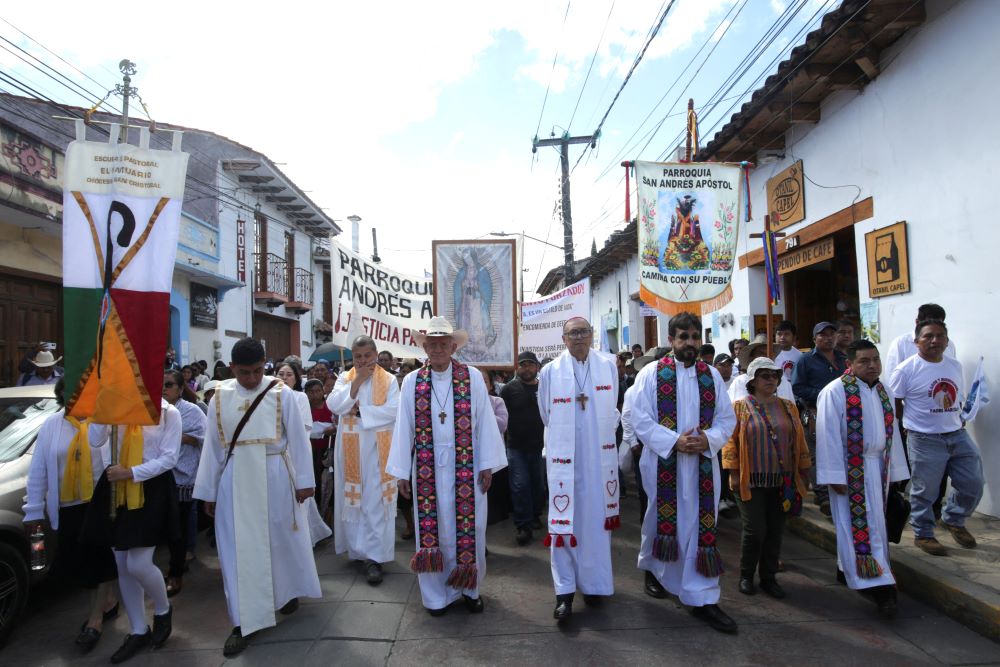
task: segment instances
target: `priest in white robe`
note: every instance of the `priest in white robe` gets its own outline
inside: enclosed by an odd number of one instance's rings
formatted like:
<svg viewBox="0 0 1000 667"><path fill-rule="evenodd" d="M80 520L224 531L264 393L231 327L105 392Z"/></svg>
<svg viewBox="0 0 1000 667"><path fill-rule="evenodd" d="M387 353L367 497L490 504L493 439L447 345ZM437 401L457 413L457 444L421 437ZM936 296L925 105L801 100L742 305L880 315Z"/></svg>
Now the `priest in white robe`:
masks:
<svg viewBox="0 0 1000 667"><path fill-rule="evenodd" d="M485 604L479 591L486 572L487 493L493 473L507 466L504 444L481 373L452 358L469 336L442 317L432 317L425 332L411 332L428 356L428 365L407 375L400 389L399 407L386 471L398 479L400 494L413 498L417 551L410 565L417 574L423 605L432 616L442 616L450 604L462 598L470 613L482 613Z"/></svg>
<svg viewBox="0 0 1000 667"><path fill-rule="evenodd" d="M367 581L370 585L379 585L383 579L382 564L394 560L396 501L397 486L395 478L385 472L399 401L399 386L394 376L377 364L378 351L375 341L367 335L355 337L351 347L354 368L340 376L327 399L327 406L340 420L335 443L334 490L334 526L336 553L348 553L349 559L362 561Z"/></svg>
<svg viewBox="0 0 1000 667"><path fill-rule="evenodd" d="M895 398L888 386L880 384L881 363L878 349L870 341L858 340L848 346L849 374L835 380L820 391L817 403L817 483L830 485L831 516L836 529L839 577L853 590L870 589L881 616L891 618L898 612L895 580L891 571L885 516L885 484L910 478L895 414ZM850 475L848 404L848 393L857 397L854 402L860 407L863 443L863 478ZM863 491L864 532L855 533L852 521L853 490L848 487L853 478ZM892 437L887 439L887 420Z"/></svg>
<svg viewBox="0 0 1000 667"><path fill-rule="evenodd" d="M545 543L550 549L551 569L556 597L553 617L562 624L571 617L575 593L579 589L587 606L600 606L604 597L614 594L611 554L611 531L620 526L618 463L616 432L620 417L617 407L618 377L615 359L592 348L593 328L585 318L571 318L563 326L563 339L566 349L540 372L538 393L539 413L545 426L547 476L549 489L548 532Z"/></svg>
<svg viewBox="0 0 1000 667"><path fill-rule="evenodd" d="M230 366L235 378L221 382L209 405L207 430L193 496L206 502L206 511L215 517L216 538L229 614L234 628L224 647L224 656L236 655L245 648L249 634L276 624L275 610L287 615L297 610L299 597L322 597L312 549L307 513L302 503L314 493L315 482L308 439L294 391L275 378L264 375L265 350L259 342L245 337L233 346Z"/></svg>
<svg viewBox="0 0 1000 667"><path fill-rule="evenodd" d="M646 365L638 374L630 398L629 409L636 437L645 444L639 463L643 482L649 501L643 522L638 567L646 572L646 592L654 597L666 597L666 590L679 597L682 603L689 606L692 614L720 632L735 633L738 625L717 606L720 598L719 575L722 569L715 543L715 532L720 494L720 472L717 454L728 440L737 422L723 381L717 370L697 360L697 353L702 343L701 322L694 314L681 313L670 318L667 335L674 355ZM660 375L666 365L670 370L671 401L665 401L658 392L664 381ZM660 480L659 460L674 462L672 486ZM713 406L703 398L707 388L711 388ZM666 522L657 516L662 506L669 514ZM712 494L702 490L710 479ZM673 429L662 422L675 421Z"/></svg>

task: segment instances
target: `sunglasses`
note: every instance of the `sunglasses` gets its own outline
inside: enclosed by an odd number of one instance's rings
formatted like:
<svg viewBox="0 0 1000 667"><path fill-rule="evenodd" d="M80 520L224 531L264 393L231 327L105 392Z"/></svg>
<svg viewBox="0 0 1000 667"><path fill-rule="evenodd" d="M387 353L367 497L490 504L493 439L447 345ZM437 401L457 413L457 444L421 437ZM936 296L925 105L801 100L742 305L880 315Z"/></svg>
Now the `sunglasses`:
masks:
<svg viewBox="0 0 1000 667"><path fill-rule="evenodd" d="M780 379L782 373L779 371L758 371L755 376L758 379L768 380L769 379L775 380Z"/></svg>

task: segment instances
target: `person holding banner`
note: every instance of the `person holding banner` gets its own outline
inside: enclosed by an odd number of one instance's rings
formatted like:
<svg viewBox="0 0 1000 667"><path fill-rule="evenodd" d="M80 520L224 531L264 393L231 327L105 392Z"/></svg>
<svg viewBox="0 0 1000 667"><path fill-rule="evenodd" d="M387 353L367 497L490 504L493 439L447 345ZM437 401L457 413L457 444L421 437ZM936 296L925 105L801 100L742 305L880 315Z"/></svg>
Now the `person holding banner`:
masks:
<svg viewBox="0 0 1000 667"><path fill-rule="evenodd" d="M336 435L334 473L334 525L336 553L346 552L351 560L362 561L367 582L374 587L383 581L382 564L394 560L396 501L396 484L392 476L385 472L399 400L399 389L395 376L376 360L381 358L374 340L365 334L352 341L351 351L355 367L340 376L325 405L339 418L339 429Z"/></svg>
<svg viewBox="0 0 1000 667"><path fill-rule="evenodd" d="M417 530L417 550L409 566L417 573L423 604L431 616L442 616L450 604L462 598L470 613L481 613L485 606L479 592L486 570L487 492L491 486L493 473L507 466L503 442L481 373L452 358L469 339L463 330L455 330L448 320L437 315L427 324L426 333L415 330L411 333L428 355L428 364L406 376L400 390L400 400L386 472L397 478L400 495L414 498Z"/></svg>
<svg viewBox="0 0 1000 667"><path fill-rule="evenodd" d="M298 609L298 597L322 597L313 554L308 515L302 503L314 495L315 481L307 435L294 391L275 377L264 376L265 352L260 342L244 337L233 346L230 367L235 378L221 382L209 406L208 424L193 495L204 502L206 513L215 518L216 539L228 610L233 628L222 653L228 658L245 650L249 634L276 624L275 609L287 615Z"/></svg>
<svg viewBox="0 0 1000 667"><path fill-rule="evenodd" d="M556 597L553 616L560 624L572 617L572 605L576 590L582 591L587 606L600 606L603 597L614 593L611 557L611 530L620 527L618 460L616 432L620 417L617 407L618 393L618 373L614 358L592 348L594 330L585 318L575 317L566 321L563 328L564 351L539 373L538 399L540 416L546 427L547 469L549 490L548 529L545 545L550 547L551 568Z"/></svg>
<svg viewBox="0 0 1000 667"><path fill-rule="evenodd" d="M647 592L656 597L666 597L666 590L678 596L682 603L690 606L692 614L720 632L735 633L738 625L717 606L720 598L719 577L723 569L717 545L716 525L720 486L718 453L728 441L737 423L725 384L717 370L696 358L703 332L699 318L684 311L670 318L667 337L674 353L642 368L629 395L629 410L636 436L645 444L639 464L649 503L643 523L638 566L647 572Z"/></svg>

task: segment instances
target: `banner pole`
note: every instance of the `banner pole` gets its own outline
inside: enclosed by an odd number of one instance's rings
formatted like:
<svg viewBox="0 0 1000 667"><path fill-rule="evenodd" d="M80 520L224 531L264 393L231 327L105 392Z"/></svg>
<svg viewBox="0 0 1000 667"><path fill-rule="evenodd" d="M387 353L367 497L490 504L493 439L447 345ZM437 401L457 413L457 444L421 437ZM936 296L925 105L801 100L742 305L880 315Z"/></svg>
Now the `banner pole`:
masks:
<svg viewBox="0 0 1000 667"><path fill-rule="evenodd" d="M119 460L118 443L118 425L116 424L111 426L110 436L111 462L112 466L117 465ZM117 483L109 481L109 492L111 506L110 509L110 516L113 522L116 517L117 503L116 493Z"/></svg>

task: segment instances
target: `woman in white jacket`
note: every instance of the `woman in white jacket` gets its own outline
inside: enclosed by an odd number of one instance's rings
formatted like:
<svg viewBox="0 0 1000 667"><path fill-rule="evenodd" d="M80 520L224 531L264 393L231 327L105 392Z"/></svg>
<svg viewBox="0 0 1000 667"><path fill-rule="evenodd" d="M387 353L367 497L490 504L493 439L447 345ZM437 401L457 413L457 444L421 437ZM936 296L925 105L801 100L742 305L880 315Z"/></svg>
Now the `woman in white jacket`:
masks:
<svg viewBox="0 0 1000 667"><path fill-rule="evenodd" d="M89 617L80 629L75 643L85 652L89 652L101 637L104 621L118 616L118 605L112 583L117 577L115 560L111 548L80 543L80 534L94 486L107 464L108 447L91 449L89 442L91 426L66 415L64 407L64 383L61 378L55 386L56 400L61 409L46 420L40 427L34 447L28 478L26 503L23 508L26 528L30 535L39 526L44 527L46 516L51 529L58 534L58 549L52 569L54 574L65 576L83 587L94 589Z"/></svg>

